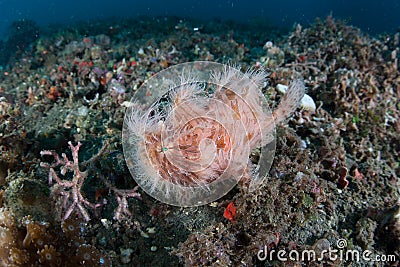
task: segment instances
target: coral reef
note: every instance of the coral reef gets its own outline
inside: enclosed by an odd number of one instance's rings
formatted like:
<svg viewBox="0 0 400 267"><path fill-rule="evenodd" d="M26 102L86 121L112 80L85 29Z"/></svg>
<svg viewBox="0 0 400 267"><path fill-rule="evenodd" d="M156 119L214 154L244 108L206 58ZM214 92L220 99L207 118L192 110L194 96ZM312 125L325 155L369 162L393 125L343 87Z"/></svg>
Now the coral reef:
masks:
<svg viewBox="0 0 400 267"><path fill-rule="evenodd" d="M61 226L52 226L45 222L33 221L30 216L22 218L20 224L8 209L1 207L0 212L0 266L49 266L53 267L58 266L112 266L109 257L103 252L93 246L86 244L85 229L86 225L78 220L65 220Z"/></svg>
<svg viewBox="0 0 400 267"><path fill-rule="evenodd" d="M370 36L353 27L329 17L306 27L298 25L289 32L265 31L255 23L243 26L234 23L193 21L167 17L83 23L54 29L36 39L29 39L0 73L0 266L66 266L219 266L353 266L356 261L323 257L319 261L305 260L280 261L276 255L264 260L257 257L261 253L276 250L303 252L312 249L318 252L328 248L338 248L339 241L346 240L342 252L371 250L371 257L385 255L388 262L372 262L361 258L357 264L364 266L372 264L394 266L399 265L400 249L399 197L400 115L399 33ZM267 103L279 118L286 118L279 106L285 97L279 91L291 81L303 77L308 96L313 99L313 108L289 110L294 113L285 124L276 127L276 152L267 177L260 188L250 193L243 182L237 185L222 198L201 207L181 208L163 204L143 192L130 174L122 151L121 136L123 129L125 108L132 108L130 100L138 91L146 101L159 93L155 86L144 93L140 89L148 78L170 66L197 60L213 60L220 63L235 62L240 70L266 68L267 80L259 85ZM256 147L242 164L257 163L261 153ZM94 210L79 200L79 195L91 203L102 204ZM50 151L48 155L40 156L40 151ZM54 185L49 187L49 171ZM78 204L85 209L88 217L79 209ZM110 145L102 151L105 142Z"/></svg>
<svg viewBox="0 0 400 267"><path fill-rule="evenodd" d="M326 21L317 21L313 27L303 29L299 24L281 48L285 53L285 63L274 69L271 75L271 87L266 89L272 99L279 97L272 86L283 83L298 71L304 75L308 93L319 106L312 115L307 109L298 113L290 122L295 131L279 128L277 151L271 171L272 177L262 189L250 195L242 192L233 198L237 209L236 223L229 225L229 229L224 236L228 241L234 234L236 243L225 243L220 258L231 264L243 264L259 266L280 264L275 255L270 262L259 261L256 251L263 251L263 244L268 250L301 251L317 248L323 239L334 248L340 238L346 239L348 246L344 249L356 251L360 255L364 249L373 250L372 258L378 255L391 255L392 259L386 263L395 266L399 260L399 234L394 213L399 197L399 166L396 162L399 155L398 137L399 109L397 98L399 97L398 34L382 42L364 35L358 30L328 17ZM219 251L212 241L219 226L215 224L201 233L201 243L210 245L191 250L186 249L196 245L200 233L193 233L175 252L189 266L223 266L215 256L211 262L206 262L209 251ZM326 258L317 263L334 265L351 264L351 259L336 261ZM307 263L310 267L318 262L296 261L285 261L284 266ZM390 250L381 238L384 231L389 236ZM276 232L281 237L274 242ZM365 259L361 259L362 264L368 264Z"/></svg>

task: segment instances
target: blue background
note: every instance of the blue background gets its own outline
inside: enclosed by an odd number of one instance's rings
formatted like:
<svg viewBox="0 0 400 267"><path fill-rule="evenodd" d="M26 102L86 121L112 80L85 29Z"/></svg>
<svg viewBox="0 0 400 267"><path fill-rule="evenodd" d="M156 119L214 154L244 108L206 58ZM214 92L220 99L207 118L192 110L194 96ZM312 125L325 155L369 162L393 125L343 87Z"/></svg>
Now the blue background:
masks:
<svg viewBox="0 0 400 267"><path fill-rule="evenodd" d="M37 0L13 1L0 0L0 38L4 39L7 27L14 21L20 19L32 19L41 26L51 23L68 23L93 19L102 19L110 17L134 17L138 15L154 16L159 15L174 15L207 19L211 18L232 19L244 22L250 18L259 17L268 19L274 24L279 26L290 27L296 22L306 25L313 22L317 16L323 18L332 13L335 18L346 19L351 24L361 28L365 31L372 34L384 32L393 32L399 29L400 23L400 0L394 0L373 1L367 0L281 0L277 1L245 0L196 0L148 1L98 0L67 0L59 1Z"/></svg>

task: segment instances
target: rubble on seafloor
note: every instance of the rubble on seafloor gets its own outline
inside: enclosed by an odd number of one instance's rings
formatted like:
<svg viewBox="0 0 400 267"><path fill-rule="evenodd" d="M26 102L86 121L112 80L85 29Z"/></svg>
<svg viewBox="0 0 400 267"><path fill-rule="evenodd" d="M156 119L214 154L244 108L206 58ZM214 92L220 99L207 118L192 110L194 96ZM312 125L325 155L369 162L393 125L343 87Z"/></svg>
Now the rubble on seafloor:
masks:
<svg viewBox="0 0 400 267"><path fill-rule="evenodd" d="M397 266L400 260L399 176L400 172L400 112L399 33L372 37L353 27L329 17L308 26L298 25L287 34L255 32L251 34L251 29L210 23L198 29L195 22L173 18L145 19L129 21L101 22L51 31L33 42L23 51L18 52L0 74L0 206L0 266L7 266L86 266L318 266L366 266L369 260L322 257L317 260L290 259L284 262L273 256L265 261L258 257L260 251L268 250L299 251L313 250L318 253L327 248L336 248L339 241L347 241L343 251L359 252L370 251L370 258L385 255L392 260L383 264ZM272 108L283 98L280 90L294 78L302 76L307 88L308 101L304 109L298 109L288 122L277 127L277 149L267 182L251 194L239 185L215 203L195 208L179 208L160 203L139 190L141 197L125 199L129 211L118 221L113 214L121 203L110 188L134 189L136 185L125 164L121 143L121 131L126 103L145 80L161 70L176 64L195 60L211 60L223 63L235 63L242 68L266 68L269 72L269 80L262 90ZM79 159L81 167L88 171L81 189L84 197L90 202L100 204L88 210L88 222L77 212L73 212L66 221L60 222L60 188L49 184L49 170L40 166L40 162L53 163L53 157L40 157L40 151L53 150L58 154L66 153L68 158L73 158L68 147L69 140L75 145L81 141ZM106 141L108 146L89 167L84 164L100 151ZM228 220L224 212L227 206L236 208ZM66 174L59 167L57 173ZM72 179L68 172L64 179Z"/></svg>

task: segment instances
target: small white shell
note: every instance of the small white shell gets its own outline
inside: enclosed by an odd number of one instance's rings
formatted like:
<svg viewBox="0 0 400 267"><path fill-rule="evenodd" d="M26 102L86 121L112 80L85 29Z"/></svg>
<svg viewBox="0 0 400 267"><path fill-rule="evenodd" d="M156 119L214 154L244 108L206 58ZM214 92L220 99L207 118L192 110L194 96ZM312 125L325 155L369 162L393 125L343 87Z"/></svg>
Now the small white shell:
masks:
<svg viewBox="0 0 400 267"><path fill-rule="evenodd" d="M314 112L315 112L316 109L316 105L314 101L309 95L305 94L301 101L301 103L300 105L302 109L307 111ZM277 84L276 88L279 93L284 94L285 94L288 87L287 85L279 84Z"/></svg>
<svg viewBox="0 0 400 267"><path fill-rule="evenodd" d="M309 95L305 94L301 101L301 108L308 111L313 112L315 112L316 108L316 105L314 101Z"/></svg>

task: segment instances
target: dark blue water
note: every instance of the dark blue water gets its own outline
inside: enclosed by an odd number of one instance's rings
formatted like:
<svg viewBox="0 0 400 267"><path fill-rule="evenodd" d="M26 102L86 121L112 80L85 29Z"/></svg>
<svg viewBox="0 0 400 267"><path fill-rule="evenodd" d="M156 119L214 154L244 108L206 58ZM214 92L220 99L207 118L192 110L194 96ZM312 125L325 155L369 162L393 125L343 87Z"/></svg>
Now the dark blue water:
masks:
<svg viewBox="0 0 400 267"><path fill-rule="evenodd" d="M315 17L325 17L330 14L337 18L346 19L350 24L354 25L371 34L386 32L394 32L400 28L400 1L396 0L314 0L281 0L273 1L263 0L179 0L165 1L159 0L155 1L115 0L59 0L55 1L41 0L10 1L0 0L0 39L4 39L8 27L13 21L21 19L30 19L42 26L53 23L69 24L78 21L85 21L95 19L105 19L109 17L134 17L140 15L152 16L171 15L208 19L212 18L231 19L243 21L256 17L270 20L274 24L281 27L290 27L296 22L306 25L314 21Z"/></svg>

